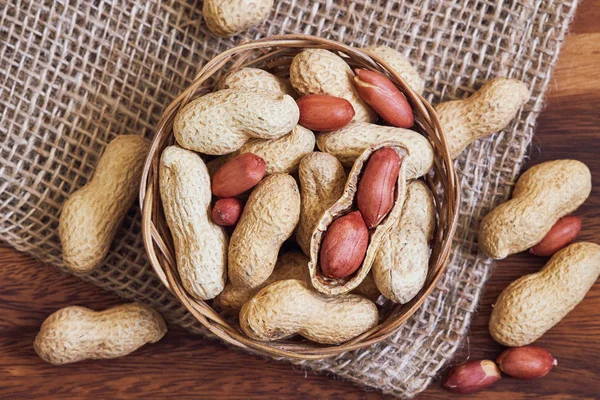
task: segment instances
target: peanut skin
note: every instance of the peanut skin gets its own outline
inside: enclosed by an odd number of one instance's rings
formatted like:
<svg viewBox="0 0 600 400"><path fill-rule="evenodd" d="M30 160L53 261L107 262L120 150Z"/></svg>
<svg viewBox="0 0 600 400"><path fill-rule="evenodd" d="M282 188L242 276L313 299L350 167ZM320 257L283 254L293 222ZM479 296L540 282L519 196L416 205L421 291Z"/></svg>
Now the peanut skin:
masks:
<svg viewBox="0 0 600 400"><path fill-rule="evenodd" d="M247 191L252 188L261 181L265 174L266 164L262 158L252 153L245 153L234 157L217 170L212 179L211 188L213 195L220 197L235 197Z"/></svg>
<svg viewBox="0 0 600 400"><path fill-rule="evenodd" d="M251 153L261 157L266 163L266 175L278 173L292 173L296 171L302 158L313 151L315 146L315 137L312 131L297 124L291 132L277 139L270 140L260 139L250 139L237 151L220 157L213 160L207 164L209 171L212 175L224 164L234 157L240 154Z"/></svg>
<svg viewBox="0 0 600 400"><path fill-rule="evenodd" d="M361 265L364 260L369 241L369 231L359 211L355 211L338 218L330 225L325 233L321 244L319 262L323 273L326 277L336 279L346 278L354 273Z"/></svg>
<svg viewBox="0 0 600 400"><path fill-rule="evenodd" d="M329 154L321 152L314 152L303 158L299 167L299 178L301 190L301 211L299 223L296 232L296 240L306 255L310 255L310 244L313 233L319 220L325 211L335 203L342 195L347 178L347 176L342 165L336 158Z"/></svg>
<svg viewBox="0 0 600 400"><path fill-rule="evenodd" d="M372 145L381 143L385 141L391 141L401 144L409 150L409 155L405 159L407 179L417 178L425 174L433 167L434 159L433 149L427 138L417 132L407 129L364 123L353 123L344 128L334 132L321 133L317 135L317 145L320 150L336 157L344 166L351 167L355 161L365 149Z"/></svg>
<svg viewBox="0 0 600 400"><path fill-rule="evenodd" d="M340 129L346 126L353 118L355 114L354 110L350 102L342 98L331 96L310 94L297 99L297 103L300 110L300 115L299 124L309 129L319 131L330 131Z"/></svg>
<svg viewBox="0 0 600 400"><path fill-rule="evenodd" d="M525 346L534 342L566 316L576 306L581 302L600 274L600 246L592 243L581 242L570 245L556 253L539 272L521 277L512 283L500 294L493 308L489 323L490 334L497 342L506 346L515 347Z"/></svg>
<svg viewBox="0 0 600 400"><path fill-rule="evenodd" d="M589 196L591 189L591 175L587 165L575 160L556 160L542 163L535 166L526 171L517 181L511 200L502 204L490 212L482 221L478 235L479 248L490 257L497 259L502 259L510 255L526 250L540 242L559 219L577 209Z"/></svg>
<svg viewBox="0 0 600 400"><path fill-rule="evenodd" d="M525 84L515 79L495 78L487 83L468 99L451 101L442 103L435 107L448 144L450 154L453 159L459 156L464 149L475 140L489 136L505 128L516 115L520 108L528 101L530 94Z"/></svg>
<svg viewBox="0 0 600 400"><path fill-rule="evenodd" d="M418 72L403 54L387 46L373 46L365 48L365 50L379 57L391 67L417 94L422 95L425 85L424 80L420 77Z"/></svg>
<svg viewBox="0 0 600 400"><path fill-rule="evenodd" d="M501 371L514 378L531 380L540 378L548 374L557 363L557 361L549 352L542 348L535 346L523 346L525 347L509 348L500 354L496 361Z"/></svg>
<svg viewBox="0 0 600 400"><path fill-rule="evenodd" d="M234 198L224 198L216 201L211 214L214 223L220 226L232 226L236 225L240 217L244 207L244 203L240 199Z"/></svg>
<svg viewBox="0 0 600 400"><path fill-rule="evenodd" d="M541 241L530 249L530 253L540 256L550 256L576 239L581 229L581 219L576 216L567 216L558 220L556 223L544 237Z"/></svg>
<svg viewBox="0 0 600 400"><path fill-rule="evenodd" d="M106 148L96 167L93 177L86 185L72 194L63 206L59 222L59 234L62 246L64 263L69 270L77 274L87 274L93 271L104 259L117 230L136 197L145 159L150 147L149 142L139 135L122 135L116 137Z"/></svg>
<svg viewBox="0 0 600 400"><path fill-rule="evenodd" d="M355 113L353 121L362 122L373 122L377 119L377 115L360 97L352 81L354 74L348 64L339 56L325 49L306 49L295 56L290 67L290 80L295 90L301 95L313 94L334 96L346 99L351 103Z"/></svg>
<svg viewBox="0 0 600 400"><path fill-rule="evenodd" d="M354 83L362 99L374 109L378 115L391 125L402 128L411 128L414 124L414 115L410 104L403 94L390 79L381 73L365 69L356 69L355 72Z"/></svg>
<svg viewBox="0 0 600 400"><path fill-rule="evenodd" d="M483 389L491 385L496 382L501 378L501 374L498 368L494 362L490 360L471 360L452 368L442 385L448 390L452 392L466 394L473 393Z"/></svg>
<svg viewBox="0 0 600 400"><path fill-rule="evenodd" d="M378 323L378 311L376 306L370 301L359 296L350 294L331 297L320 294L311 288L309 284L298 280L282 280L274 283L264 288L245 304L240 313L240 325L242 329L248 336L257 340L270 341L283 339L296 334L318 343L327 344L336 344L345 342L369 330Z"/></svg>
<svg viewBox="0 0 600 400"><path fill-rule="evenodd" d="M163 337L167 330L166 324L158 312L144 305L137 303L133 303L113 307L103 311L97 312L84 307L72 306L61 309L49 316L44 322L34 342L34 348L36 352L44 361L56 365L71 363L89 359L108 359L120 357L129 354L147 343L155 343Z"/></svg>
<svg viewBox="0 0 600 400"><path fill-rule="evenodd" d="M239 149L251 138L270 139L276 139L290 132L298 122L299 110L293 98L289 96L265 91L225 89L217 92L207 94L191 101L178 112L174 120L173 131L178 144L187 149L210 155L221 155L230 153Z"/></svg>
<svg viewBox="0 0 600 400"><path fill-rule="evenodd" d="M414 298L424 285L426 279L429 266L430 249L429 244L432 238L435 225L435 207L432 193L424 182L416 180L408 184L406 197L400 218L387 235L383 239L373 264L372 271L377 287L386 298L396 303L405 304Z"/></svg>
<svg viewBox="0 0 600 400"><path fill-rule="evenodd" d="M359 285L369 272L383 238L387 235L400 216L406 192L406 172L404 163L402 163L395 186L394 195L394 204L391 210L381 223L369 232L369 242L364 260L356 272L343 278L333 278L324 275L325 270L320 266L321 247L326 244L323 238L328 234L328 230L337 219L352 212L355 206L356 190L361 175L367 162L371 158L372 154L382 148L387 147L397 152L401 159L406 159L408 153L405 147L394 142L383 142L379 144L370 146L356 161L350 173L342 195L336 202L323 213L316 226L311 238L309 271L313 287L322 293L329 295L345 294L353 290ZM353 246L362 244L362 242L355 243L342 240L343 234L331 241L334 245L328 246L334 250L335 258L343 259L341 255L346 253L354 254Z"/></svg>
<svg viewBox="0 0 600 400"><path fill-rule="evenodd" d="M261 285L271 274L275 265L280 247L291 235L298 222L300 211L300 197L296 181L289 174L274 174L264 179L255 187L245 207L241 217L231 237L228 254L229 260L229 280L235 286L251 288Z"/></svg>
<svg viewBox="0 0 600 400"><path fill-rule="evenodd" d="M223 290L226 278L227 250L228 240L224 229L211 220L211 201L210 180L206 166L198 154L172 145L163 151L160 162L159 171L160 192L166 220L173 239L178 271L183 285L190 295L201 300L212 299Z"/></svg>
<svg viewBox="0 0 600 400"><path fill-rule="evenodd" d="M397 152L390 148L385 147L373 153L368 161L362 176L359 181L356 196L357 206L369 230L380 224L382 220L390 211L394 203L394 193L396 184L400 170L401 159Z"/></svg>

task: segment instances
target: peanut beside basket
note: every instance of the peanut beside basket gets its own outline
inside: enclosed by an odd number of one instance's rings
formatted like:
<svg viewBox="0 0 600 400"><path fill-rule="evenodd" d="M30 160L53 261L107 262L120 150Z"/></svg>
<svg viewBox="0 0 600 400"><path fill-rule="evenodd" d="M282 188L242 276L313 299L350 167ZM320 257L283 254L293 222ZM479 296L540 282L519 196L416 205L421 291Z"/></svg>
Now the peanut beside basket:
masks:
<svg viewBox="0 0 600 400"><path fill-rule="evenodd" d="M167 107L159 123L144 169L141 183L140 198L143 215L142 233L150 262L163 283L208 330L228 343L266 355L292 358L302 360L325 358L374 344L394 333L418 308L434 288L443 271L449 256L453 236L456 228L460 193L450 154L434 109L408 86L382 59L358 49L317 37L297 35L282 35L242 44L223 53L211 60L203 67L189 87ZM327 346L296 338L272 342L264 342L251 339L241 331L237 322L215 311L211 305L213 301L200 301L190 296L183 287L177 271L172 240L161 205L158 181L158 163L163 149L174 143L173 124L177 112L192 100L211 91L217 79L230 70L245 67L261 68L286 79L292 59L297 53L306 48L323 48L342 56L350 66L364 68L388 73L409 101L415 116L414 129L428 138L435 152L435 162L431 173L427 175L426 182L434 193L437 216L429 268L424 288L409 303L400 305L387 302L381 306L379 324L363 334L343 344Z"/></svg>

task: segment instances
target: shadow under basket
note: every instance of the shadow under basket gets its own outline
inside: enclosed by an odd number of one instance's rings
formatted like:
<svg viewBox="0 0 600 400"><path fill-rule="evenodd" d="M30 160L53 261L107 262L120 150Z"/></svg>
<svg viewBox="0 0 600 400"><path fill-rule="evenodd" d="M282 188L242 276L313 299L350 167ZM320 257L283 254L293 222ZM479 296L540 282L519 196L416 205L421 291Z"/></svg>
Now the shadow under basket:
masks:
<svg viewBox="0 0 600 400"><path fill-rule="evenodd" d="M199 72L190 86L167 107L160 121L145 165L140 188L140 201L143 217L142 232L145 246L152 266L164 284L198 320L208 330L229 344L270 356L307 360L322 359L375 344L393 334L421 305L434 288L442 273L448 260L453 236L456 228L460 195L457 179L440 124L433 108L420 96L413 91L383 60L362 50L317 37L300 35L280 35L242 44L224 52L207 63ZM321 345L296 336L289 339L270 342L257 341L247 337L237 324L237 320L220 314L211 307L212 302L196 300L185 291L178 275L173 244L161 205L158 180L159 160L164 148L175 143L172 127L177 112L193 99L212 91L215 82L228 71L245 67L261 68L283 78L289 78L289 68L294 56L305 48L321 48L329 50L343 57L351 67L361 67L386 73L405 95L410 103L415 115L415 129L429 139L435 151L435 165L425 180L434 193L437 213L435 234L433 238L429 269L424 287L413 300L402 306L388 301L379 307L380 320L377 326L350 341L337 345Z"/></svg>

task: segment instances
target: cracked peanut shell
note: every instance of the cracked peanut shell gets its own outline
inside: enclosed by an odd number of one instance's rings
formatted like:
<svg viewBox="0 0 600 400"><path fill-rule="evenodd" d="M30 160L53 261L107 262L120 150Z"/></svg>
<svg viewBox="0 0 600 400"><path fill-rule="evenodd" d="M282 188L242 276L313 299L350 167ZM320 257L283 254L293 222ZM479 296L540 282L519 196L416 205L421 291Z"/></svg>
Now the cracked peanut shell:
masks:
<svg viewBox="0 0 600 400"><path fill-rule="evenodd" d="M414 298L424 285L428 272L430 253L430 244L435 226L435 217L436 213L433 195L427 185L423 181L415 180L407 185L406 197L400 217L383 239L376 256L371 270L373 274L377 287L386 298L396 303L405 304Z"/></svg>
<svg viewBox="0 0 600 400"><path fill-rule="evenodd" d="M337 295L347 293L356 288L363 280L369 272L380 244L400 216L406 192L406 160L410 155L409 150L396 142L384 142L379 144L371 146L360 155L357 159L350 173L342 196L328 209L322 215L311 237L309 270L312 284L319 292L330 295ZM364 260L356 272L349 277L338 279L327 278L321 271L319 264L319 259L322 241L329 227L337 219L355 210L355 198L359 180L368 160L373 153L384 147L390 147L400 155L402 162L396 185L392 209L379 225L369 231L369 242Z"/></svg>
<svg viewBox="0 0 600 400"><path fill-rule="evenodd" d="M352 166L355 160L370 146L386 141L391 141L399 143L408 149L410 153L404 162L406 166L406 178L411 179L423 176L434 166L434 151L428 139L419 133L412 130L366 123L353 123L337 131L316 134L317 147L322 151L333 155L345 166Z"/></svg>

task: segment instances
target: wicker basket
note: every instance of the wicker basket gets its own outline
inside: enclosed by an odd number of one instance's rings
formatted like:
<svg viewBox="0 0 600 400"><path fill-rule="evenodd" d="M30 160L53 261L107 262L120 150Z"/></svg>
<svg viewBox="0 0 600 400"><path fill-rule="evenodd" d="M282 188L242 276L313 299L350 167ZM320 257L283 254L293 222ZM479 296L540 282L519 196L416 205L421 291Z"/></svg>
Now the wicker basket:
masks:
<svg viewBox="0 0 600 400"><path fill-rule="evenodd" d="M167 107L158 125L149 155L145 164L140 193L143 218L142 231L145 245L151 264L164 284L208 330L228 343L266 355L304 360L330 357L377 343L395 332L415 311L434 288L443 271L449 255L457 221L460 193L452 162L435 111L424 99L414 92L378 57L340 43L312 36L294 35L280 35L242 44L224 52L207 63L199 72L190 86ZM435 166L426 179L436 196L437 221L428 275L424 287L412 301L404 305L398 305L388 302L380 308L380 324L372 329L348 342L333 346L320 345L301 338L272 342L262 342L248 338L239 328L237 322L219 314L211 307L211 303L197 300L188 295L183 288L177 272L171 236L161 206L157 172L160 156L165 147L174 143L172 128L174 118L178 111L193 99L211 91L216 79L228 70L249 66L262 68L282 77L288 77L290 64L294 55L305 48L324 48L342 55L352 67L363 67L388 73L411 103L416 118L415 129L429 138L436 155Z"/></svg>

